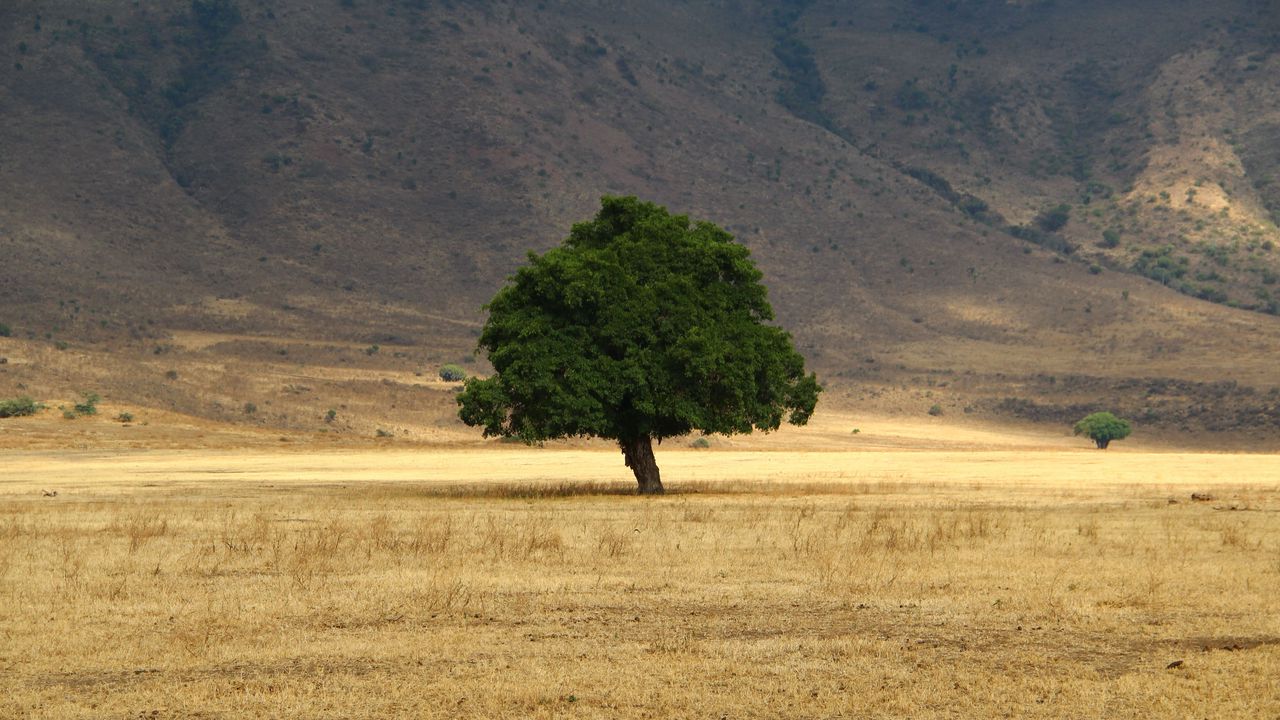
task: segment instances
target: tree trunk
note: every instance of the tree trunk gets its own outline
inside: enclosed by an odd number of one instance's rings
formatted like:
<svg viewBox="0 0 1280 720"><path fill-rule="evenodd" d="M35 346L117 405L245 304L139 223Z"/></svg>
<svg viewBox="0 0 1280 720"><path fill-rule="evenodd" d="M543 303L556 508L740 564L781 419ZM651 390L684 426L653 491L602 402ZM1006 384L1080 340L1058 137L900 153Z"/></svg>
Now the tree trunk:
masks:
<svg viewBox="0 0 1280 720"><path fill-rule="evenodd" d="M624 455L627 467L631 468L636 478L639 494L660 494L664 492L652 447L652 439L646 435L638 438L618 441Z"/></svg>
<svg viewBox="0 0 1280 720"><path fill-rule="evenodd" d="M1110 439L1095 438L1095 443L1098 449L1107 449L1110 441Z"/></svg>

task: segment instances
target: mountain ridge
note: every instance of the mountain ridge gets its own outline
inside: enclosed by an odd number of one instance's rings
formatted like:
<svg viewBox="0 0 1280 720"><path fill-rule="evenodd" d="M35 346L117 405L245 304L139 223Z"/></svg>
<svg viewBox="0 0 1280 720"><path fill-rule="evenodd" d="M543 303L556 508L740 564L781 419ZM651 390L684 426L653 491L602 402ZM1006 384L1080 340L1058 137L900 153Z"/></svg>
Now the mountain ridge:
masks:
<svg viewBox="0 0 1280 720"><path fill-rule="evenodd" d="M1136 378L1171 378L1195 406L1215 383L1234 381L1262 394L1231 401L1263 412L1275 379L1266 361L1280 345L1274 279L1280 274L1272 134L1279 125L1280 28L1266 3L1237 1L1210 8L1191 3L811 2L634 3L620 10L587 3L279 2L204 0L147 4L24 0L0 12L3 41L14 57L1 79L0 190L0 251L9 279L0 290L6 321L25 344L62 344L132 367L184 330L401 346L417 365L469 353L484 303L529 251L544 251L592 213L601 194L635 194L727 228L749 247L764 271L779 318L825 378L867 403L858 387L914 385L911 378L952 373L983 378L956 407L1021 417L1002 401L1029 383L1039 401L1070 407L1078 400L1027 378L1082 376L1106 379L1091 392L1137 405ZM65 392L74 378L26 366L10 383ZM180 399L190 413L215 415L206 383ZM260 351L227 345L217 362L257 367ZM166 394L120 378L121 392ZM350 363L391 362L371 354Z"/></svg>

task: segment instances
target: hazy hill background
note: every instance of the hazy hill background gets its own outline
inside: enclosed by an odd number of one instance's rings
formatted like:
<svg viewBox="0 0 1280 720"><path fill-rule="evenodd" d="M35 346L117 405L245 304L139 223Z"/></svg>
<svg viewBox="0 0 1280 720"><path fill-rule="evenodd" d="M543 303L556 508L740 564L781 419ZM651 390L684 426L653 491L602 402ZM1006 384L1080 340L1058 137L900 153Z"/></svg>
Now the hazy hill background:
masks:
<svg viewBox="0 0 1280 720"><path fill-rule="evenodd" d="M449 390L428 383L439 363L468 359L485 302L528 251L551 247L607 193L636 194L727 227L755 252L780 316L831 389L827 401L882 411L1061 423L1095 406L1120 410L1155 428L1273 438L1280 429L1280 318L1280 14L1271 2L1035 1L498 3L413 0L174 0L170 2L16 0L0 12L0 268L0 318L13 336L0 339L0 397L25 392L53 400L95 388L117 403L261 426L423 436L448 425Z"/></svg>

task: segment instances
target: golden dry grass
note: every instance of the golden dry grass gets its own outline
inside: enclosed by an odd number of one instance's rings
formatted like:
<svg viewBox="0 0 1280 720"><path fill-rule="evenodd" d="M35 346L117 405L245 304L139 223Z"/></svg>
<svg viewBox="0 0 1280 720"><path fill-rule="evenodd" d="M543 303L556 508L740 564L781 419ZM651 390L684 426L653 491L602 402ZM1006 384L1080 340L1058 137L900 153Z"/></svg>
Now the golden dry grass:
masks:
<svg viewBox="0 0 1280 720"><path fill-rule="evenodd" d="M0 492L0 717L1278 717L1280 701L1280 457L1077 451L1035 448L1017 451L661 452L671 496L634 498L616 451L544 450L282 453L10 454Z"/></svg>

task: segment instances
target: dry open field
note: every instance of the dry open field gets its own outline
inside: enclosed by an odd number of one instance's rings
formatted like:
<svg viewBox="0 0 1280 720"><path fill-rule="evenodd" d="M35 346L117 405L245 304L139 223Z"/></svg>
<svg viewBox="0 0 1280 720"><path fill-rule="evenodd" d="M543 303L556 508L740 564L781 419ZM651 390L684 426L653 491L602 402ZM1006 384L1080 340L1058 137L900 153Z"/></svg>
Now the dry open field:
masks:
<svg viewBox="0 0 1280 720"><path fill-rule="evenodd" d="M878 437L869 426L866 446L786 450L783 443L658 451L670 495L655 499L634 497L619 453L602 448L422 447L57 452L53 450L7 451L0 487L0 717L1069 717L1280 718L1280 456L1153 451L1136 444L1101 453L1058 438L1012 438L934 427L935 443L905 427Z"/></svg>

